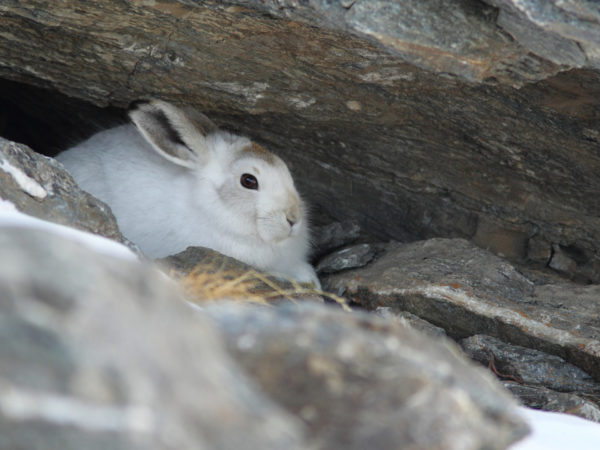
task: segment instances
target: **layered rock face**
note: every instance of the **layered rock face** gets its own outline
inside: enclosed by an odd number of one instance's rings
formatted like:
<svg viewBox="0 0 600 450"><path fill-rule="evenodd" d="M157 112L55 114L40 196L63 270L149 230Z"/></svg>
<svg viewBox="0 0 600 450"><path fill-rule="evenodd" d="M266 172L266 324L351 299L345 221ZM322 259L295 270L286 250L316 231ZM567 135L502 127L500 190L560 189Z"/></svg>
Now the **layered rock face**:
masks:
<svg viewBox="0 0 600 450"><path fill-rule="evenodd" d="M3 45L0 55L0 77L49 88L97 105L123 107L133 100L150 96L188 103L208 113L222 125L233 127L280 153L292 165L300 186L317 209L314 216L358 220L366 230L379 238L407 241L435 236L470 238L479 245L518 261L547 265L583 281L599 280L599 188L597 101L599 87L594 43L598 40L598 10L588 3L570 2L453 1L257 2L130 1L118 3L101 1L53 3L30 0L4 2L0 9ZM42 120L74 114L45 104ZM40 116L39 109L29 104L30 115ZM15 99L12 87L2 95Z"/></svg>
<svg viewBox="0 0 600 450"><path fill-rule="evenodd" d="M123 111L132 100L154 97L195 107L224 127L249 136L288 161L298 187L312 206L315 229L315 265L326 288L367 312L343 313L338 306L285 304L274 308L205 305L194 314L182 301L183 294L151 265L115 260L47 233L0 221L0 238L5 255L0 272L3 343L0 410L3 443L26 448L304 448L505 448L525 433L509 395L490 374L466 361L462 352L489 368L511 393L532 407L571 412L600 422L600 290L600 104L600 9L590 1L436 0L277 1L109 0L76 1L6 0L0 4L0 135L17 142L0 139L0 211L15 208L29 215L103 235L138 250L121 235L108 206L81 191L54 160L46 158L100 128L124 119ZM189 271L217 255L194 249L167 260L174 269ZM219 265L243 272L249 269L225 258ZM260 296L271 281L261 278Z"/></svg>

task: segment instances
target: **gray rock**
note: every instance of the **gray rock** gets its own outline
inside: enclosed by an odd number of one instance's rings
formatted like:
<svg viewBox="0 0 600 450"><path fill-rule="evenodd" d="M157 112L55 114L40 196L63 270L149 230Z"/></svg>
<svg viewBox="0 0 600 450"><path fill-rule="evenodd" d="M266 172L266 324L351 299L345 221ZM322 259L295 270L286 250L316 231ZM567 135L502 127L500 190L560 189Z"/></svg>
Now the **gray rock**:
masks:
<svg viewBox="0 0 600 450"><path fill-rule="evenodd" d="M254 270L252 266L208 248L191 246L180 253L156 260L157 263L166 271L174 271L179 275L187 275L200 265L207 267L212 267L215 272L218 271L239 273L243 273Z"/></svg>
<svg viewBox="0 0 600 450"><path fill-rule="evenodd" d="M599 285L581 286L570 283L536 286L505 261L461 239L432 239L425 241L406 244L391 243L379 258L367 267L329 276L323 283L326 287L370 309L380 306L391 306L395 309L406 310L444 329L454 338L463 338L477 334L489 334L509 343L539 350L558 356L588 372L596 381L600 381L600 305L597 300L600 293Z"/></svg>
<svg viewBox="0 0 600 450"><path fill-rule="evenodd" d="M558 245L553 245L553 253L548 265L553 269L559 272L566 274L571 274L575 273L577 267L577 263Z"/></svg>
<svg viewBox="0 0 600 450"><path fill-rule="evenodd" d="M412 327L429 336L435 338L447 337L445 330L430 323L413 314L406 311L392 311L392 307L377 307L374 312L379 316L383 317L389 320L396 320L403 324L407 324Z"/></svg>
<svg viewBox="0 0 600 450"><path fill-rule="evenodd" d="M331 252L336 249L349 244L355 241L359 238L361 230L359 225L354 222L334 222L327 225L313 228L312 232L312 236L315 258L316 259Z"/></svg>
<svg viewBox="0 0 600 450"><path fill-rule="evenodd" d="M302 3L292 0L265 1L259 0L245 0L244 3L276 15L307 22L312 24L316 23L335 30L347 30L354 34L370 39L388 51L397 54L405 61L429 71L449 73L471 81L480 81L490 78L513 82L517 79L521 82L557 72L557 66L544 63L541 59L528 54L489 22L495 11L485 5L475 5L467 0L454 1L449 3L445 0L432 0L425 2L414 0L399 2L388 0L357 1L351 4L321 0Z"/></svg>
<svg viewBox="0 0 600 450"><path fill-rule="evenodd" d="M575 394L558 392L539 386L534 386L524 385L506 380L503 385L508 389L525 405L535 409L572 414L593 421L600 422L600 408L597 401L591 401L584 397Z"/></svg>
<svg viewBox="0 0 600 450"><path fill-rule="evenodd" d="M528 240L527 253L527 258L531 261L543 267L547 265L550 260L552 256L552 247L551 243L544 239L535 236Z"/></svg>
<svg viewBox="0 0 600 450"><path fill-rule="evenodd" d="M316 291L312 285L300 285L289 280L278 278L272 274L261 271L247 264L208 248L191 246L178 254L156 260L160 268L172 277L181 280L184 286L184 293L188 301L202 305L207 301L231 300L252 301L260 303L279 302L283 300L300 301L314 301L323 302L320 292Z"/></svg>
<svg viewBox="0 0 600 450"><path fill-rule="evenodd" d="M225 337L230 351L263 390L289 411L300 416L308 428L315 448L337 449L394 448L435 449L456 449L505 448L521 436L525 430L513 414L514 403L496 384L490 375L466 360L456 346L448 341L430 338L405 325L363 313L347 313L319 304L303 304L295 306L282 305L272 308L235 307L231 305L215 305L206 308L206 313L216 321Z"/></svg>
<svg viewBox="0 0 600 450"><path fill-rule="evenodd" d="M562 358L533 349L507 344L493 337L482 335L475 335L460 341L460 345L470 357L486 365L493 364L499 374L505 377L511 377L527 385L539 385L556 391L567 392L577 392L596 395L600 398L600 383L595 382L591 376L579 368L567 362Z"/></svg>
<svg viewBox="0 0 600 450"><path fill-rule="evenodd" d="M132 246L120 233L115 218L107 205L79 188L61 164L54 160L41 155L23 145L8 141L0 137L0 198L10 201L22 212L32 216L98 234Z"/></svg>
<svg viewBox="0 0 600 450"><path fill-rule="evenodd" d="M349 269L361 267L365 266L373 260L376 254L376 248L372 245L366 243L344 248L322 258L317 265L316 268L317 273L322 274L327 274L334 273Z"/></svg>
<svg viewBox="0 0 600 450"><path fill-rule="evenodd" d="M484 0L485 2L500 8L500 15L498 19L498 24L511 34L520 43L534 53L560 64L568 64L576 67L584 65L598 67L599 61L595 49L600 43L600 10L595 2L575 0L556 1L530 0Z"/></svg>
<svg viewBox="0 0 600 450"><path fill-rule="evenodd" d="M551 32L546 31L528 18L514 9L505 7L500 10L497 21L498 25L510 34L513 38L530 51L556 64L565 64L574 67L581 67L587 64L587 59L585 54L577 42ZM505 1L489 1L488 3L506 6L511 2Z"/></svg>
<svg viewBox="0 0 600 450"><path fill-rule="evenodd" d="M0 227L0 245L3 255L0 262L0 447L36 449L266 449L306 449L302 441L303 426L252 387L237 365L226 354L218 334L207 319L198 315L182 302L176 286L160 273L146 265L95 253L80 244L40 231Z"/></svg>

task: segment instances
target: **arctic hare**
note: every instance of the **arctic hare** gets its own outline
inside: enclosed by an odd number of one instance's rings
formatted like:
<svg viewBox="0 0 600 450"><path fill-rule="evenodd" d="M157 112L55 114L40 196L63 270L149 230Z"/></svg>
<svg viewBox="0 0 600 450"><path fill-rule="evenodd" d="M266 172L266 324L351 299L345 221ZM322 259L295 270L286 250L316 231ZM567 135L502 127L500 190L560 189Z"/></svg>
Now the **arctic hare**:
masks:
<svg viewBox="0 0 600 450"><path fill-rule="evenodd" d="M190 109L181 109L161 100L136 103L128 113L133 123L100 132L84 142L60 154L57 158L69 171L81 187L110 205L123 234L138 245L150 257L162 257L179 252L191 245L208 247L264 270L319 286L319 281L312 266L307 261L310 246L306 210L286 165L281 159L247 138L221 131L205 116Z"/></svg>

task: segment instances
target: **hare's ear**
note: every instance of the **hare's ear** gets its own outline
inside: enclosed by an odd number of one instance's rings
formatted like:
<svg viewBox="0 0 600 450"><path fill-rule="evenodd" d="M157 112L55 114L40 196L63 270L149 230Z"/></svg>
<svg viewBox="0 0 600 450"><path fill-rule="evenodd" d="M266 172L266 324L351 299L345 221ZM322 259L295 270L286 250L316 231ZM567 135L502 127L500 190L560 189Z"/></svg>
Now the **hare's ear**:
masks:
<svg viewBox="0 0 600 450"><path fill-rule="evenodd" d="M190 109L182 110L169 103L158 100L133 103L127 113L142 135L160 155L172 162L185 167L194 167L198 162L203 163L208 157L208 150L205 136L216 129L215 125L205 116Z"/></svg>

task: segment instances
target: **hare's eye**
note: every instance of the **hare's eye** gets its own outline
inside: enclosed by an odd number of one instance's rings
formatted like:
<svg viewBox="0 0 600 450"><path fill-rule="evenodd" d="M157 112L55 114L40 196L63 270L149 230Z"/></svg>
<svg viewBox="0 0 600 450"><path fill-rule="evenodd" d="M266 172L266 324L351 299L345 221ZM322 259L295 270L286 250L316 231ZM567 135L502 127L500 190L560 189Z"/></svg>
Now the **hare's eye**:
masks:
<svg viewBox="0 0 600 450"><path fill-rule="evenodd" d="M254 175L245 173L241 176L240 181L241 184L244 188L256 190L258 189L258 181Z"/></svg>

